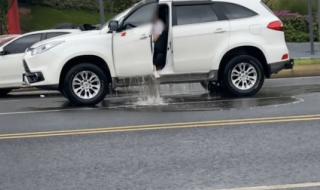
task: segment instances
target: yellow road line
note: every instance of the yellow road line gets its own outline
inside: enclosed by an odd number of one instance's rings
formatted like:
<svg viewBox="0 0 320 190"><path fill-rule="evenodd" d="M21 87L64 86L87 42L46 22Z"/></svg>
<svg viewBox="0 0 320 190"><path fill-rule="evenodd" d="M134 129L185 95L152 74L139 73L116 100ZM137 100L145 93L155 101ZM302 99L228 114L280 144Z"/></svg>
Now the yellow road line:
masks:
<svg viewBox="0 0 320 190"><path fill-rule="evenodd" d="M35 138L64 136L83 135L101 134L110 133L130 132L147 131L175 129L200 128L212 127L235 126L243 125L264 124L284 123L295 122L316 121L320 121L320 115L302 115L300 116L272 117L264 118L241 119L235 120L222 120L216 121L194 122L180 123L164 124L142 125L133 126L101 128L91 129L68 130L58 131L34 132L24 133L0 134L0 140L17 139Z"/></svg>
<svg viewBox="0 0 320 190"><path fill-rule="evenodd" d="M181 126L181 125L185 127L191 125L196 125L201 127L200 125L218 124L222 125L226 123L248 122L257 121L267 121L272 120L270 121L285 119L295 119L316 118L320 118L320 114L316 114L318 115L301 115L293 116L273 117L258 118L242 119L226 120L206 121L193 122L177 123L158 124L144 125L127 126L119 127L115 127L99 128L87 129L69 130L49 131L43 132L19 133L24 135L35 134L49 134L53 132L55 133L76 132L81 132L90 130L91 131L98 131L113 130L113 129L120 130L118 129L124 130L134 128L139 128L160 127L165 127L170 126L168 127L177 126ZM1 135L0 133L0 137L4 136L8 136L8 134L5 134ZM13 134L11 135L15 135L17 134Z"/></svg>

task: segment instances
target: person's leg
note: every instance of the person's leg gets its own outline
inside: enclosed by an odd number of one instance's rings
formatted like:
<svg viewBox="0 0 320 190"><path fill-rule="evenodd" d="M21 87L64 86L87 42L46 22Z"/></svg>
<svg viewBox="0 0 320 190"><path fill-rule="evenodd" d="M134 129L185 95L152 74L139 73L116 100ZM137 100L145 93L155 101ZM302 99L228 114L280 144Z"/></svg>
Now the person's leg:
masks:
<svg viewBox="0 0 320 190"><path fill-rule="evenodd" d="M164 67L166 62L166 58L165 54L161 53L159 53L155 56L155 60L154 63L157 69L158 70L162 70Z"/></svg>

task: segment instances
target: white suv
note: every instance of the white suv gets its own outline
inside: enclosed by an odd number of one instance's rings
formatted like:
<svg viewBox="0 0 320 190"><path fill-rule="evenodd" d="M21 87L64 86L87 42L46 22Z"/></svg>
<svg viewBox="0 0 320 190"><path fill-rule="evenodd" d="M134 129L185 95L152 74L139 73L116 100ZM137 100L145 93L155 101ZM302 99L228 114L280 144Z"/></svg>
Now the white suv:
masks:
<svg viewBox="0 0 320 190"><path fill-rule="evenodd" d="M163 51L165 58L162 66L158 73L160 83L174 83L205 82L209 84L219 84L224 91L231 95L238 96L248 96L256 94L262 87L265 77L269 78L274 73L286 68L292 68L293 64L289 57L289 53L285 41L282 22L259 0L200 0L196 1L180 0L146 0L140 2L112 19L109 23L100 30L87 32L46 41L35 45L26 53L24 62L25 70L24 79L26 83L32 86L49 86L58 89L73 103L79 105L89 105L96 104L103 100L110 88L127 85L138 85L142 83L145 76L153 75L153 45L150 33L152 26L150 21L156 11L166 26L162 38L165 43Z"/></svg>

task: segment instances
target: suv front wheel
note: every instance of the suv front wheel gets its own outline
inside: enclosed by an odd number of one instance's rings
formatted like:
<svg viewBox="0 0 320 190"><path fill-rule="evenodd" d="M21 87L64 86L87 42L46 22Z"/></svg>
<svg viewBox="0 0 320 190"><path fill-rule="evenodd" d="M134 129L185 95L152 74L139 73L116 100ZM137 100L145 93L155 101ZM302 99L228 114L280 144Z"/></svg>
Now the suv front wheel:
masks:
<svg viewBox="0 0 320 190"><path fill-rule="evenodd" d="M63 95L70 100L70 102L74 105L84 106L88 106L97 104L103 100L107 94L108 90L108 86L110 82L102 69L95 65L88 63L83 63L72 67L66 75L63 82Z"/></svg>
<svg viewBox="0 0 320 190"><path fill-rule="evenodd" d="M228 62L225 67L223 73L222 86L224 90L228 95L241 97L246 96L250 96L254 95L259 92L259 91L263 85L265 78L262 65L260 61L254 57L247 55L242 55L235 57Z"/></svg>

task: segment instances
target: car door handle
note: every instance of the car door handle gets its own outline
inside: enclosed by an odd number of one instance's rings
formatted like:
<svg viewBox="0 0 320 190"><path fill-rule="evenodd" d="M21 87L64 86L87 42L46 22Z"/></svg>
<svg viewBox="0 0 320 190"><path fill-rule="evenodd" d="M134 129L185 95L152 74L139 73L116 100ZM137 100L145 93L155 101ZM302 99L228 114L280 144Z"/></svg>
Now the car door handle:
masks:
<svg viewBox="0 0 320 190"><path fill-rule="evenodd" d="M227 31L222 28L217 28L219 29L216 29L214 33L225 33Z"/></svg>
<svg viewBox="0 0 320 190"><path fill-rule="evenodd" d="M145 34L141 36L140 39L140 40L144 40L150 37L151 36Z"/></svg>

